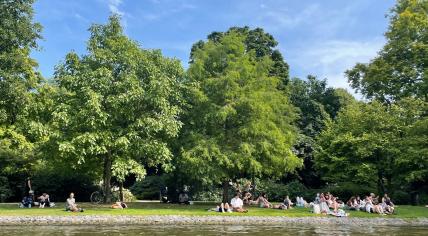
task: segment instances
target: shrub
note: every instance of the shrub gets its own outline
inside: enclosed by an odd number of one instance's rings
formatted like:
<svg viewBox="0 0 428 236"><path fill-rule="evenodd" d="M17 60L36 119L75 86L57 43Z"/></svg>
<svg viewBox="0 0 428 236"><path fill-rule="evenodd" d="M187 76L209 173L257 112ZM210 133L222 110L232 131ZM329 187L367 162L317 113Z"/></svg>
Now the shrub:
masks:
<svg viewBox="0 0 428 236"><path fill-rule="evenodd" d="M375 193L377 192L376 188L375 188L368 186L361 185L349 182L342 182L344 183L340 183L330 186L326 187L323 191L324 192L329 192L338 197L345 202L351 197L354 196L365 196L371 193Z"/></svg>
<svg viewBox="0 0 428 236"><path fill-rule="evenodd" d="M199 201L208 201L221 202L222 200L222 191L220 188L216 188L214 189L196 192L193 196L192 200Z"/></svg>
<svg viewBox="0 0 428 236"><path fill-rule="evenodd" d="M396 204L407 204L411 201L411 197L410 194L404 191L398 190L396 190L391 196L392 201Z"/></svg>
<svg viewBox="0 0 428 236"><path fill-rule="evenodd" d="M12 190L10 188L7 177L1 176L0 177L0 202L3 202L11 196L12 196Z"/></svg>
<svg viewBox="0 0 428 236"><path fill-rule="evenodd" d="M163 178L159 176L146 176L145 180L139 181L134 183L130 188L131 193L138 199L153 200L159 200L161 187L162 188L164 185L164 178Z"/></svg>
<svg viewBox="0 0 428 236"><path fill-rule="evenodd" d="M132 202L138 199L132 194L132 193L129 189L123 188L123 191L122 189L124 199L122 200L125 202ZM116 199L120 199L120 194L118 186L113 193L113 198Z"/></svg>
<svg viewBox="0 0 428 236"><path fill-rule="evenodd" d="M32 179L32 186L34 191L37 196L45 192L49 194L52 201L60 202L64 201L68 196L70 192L74 192L76 196L77 201L89 201L91 193L99 189L98 188L93 177L83 173L77 173L79 172L65 174L57 171L42 170L37 172Z"/></svg>

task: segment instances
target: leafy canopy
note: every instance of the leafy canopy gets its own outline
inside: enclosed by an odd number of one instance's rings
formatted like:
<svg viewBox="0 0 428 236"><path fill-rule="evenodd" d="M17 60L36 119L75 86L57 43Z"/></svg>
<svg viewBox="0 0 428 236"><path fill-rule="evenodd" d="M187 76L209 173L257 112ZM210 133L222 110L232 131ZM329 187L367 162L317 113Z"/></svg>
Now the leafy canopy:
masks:
<svg viewBox="0 0 428 236"><path fill-rule="evenodd" d="M399 100L404 97L413 96L426 100L428 99L428 15L428 1L424 0L399 0L396 5L391 11L389 28L386 34L387 43L374 59L369 64L363 64L359 63L352 69L346 72L352 87L358 90L368 98L374 98L383 101Z"/></svg>
<svg viewBox="0 0 428 236"><path fill-rule="evenodd" d="M90 30L91 35L88 44L88 53L80 57L73 52L67 55L64 62L57 67L54 80L59 89L55 99L55 106L50 124L51 131L50 138L47 144L63 161L68 162L71 168L77 168L81 165L96 165L101 162L104 167L96 169L103 169L104 182L109 182L112 172L121 182L129 173L141 178L146 174L144 166L155 167L163 164L166 169L172 154L168 147L166 140L177 135L182 124L177 118L180 112L179 104L181 100L178 90L183 71L179 61L163 57L159 50L144 50L134 41L124 35L118 16L112 15L106 25L93 25Z"/></svg>
<svg viewBox="0 0 428 236"><path fill-rule="evenodd" d="M188 83L192 85L192 91L187 98L191 107L183 119L185 124L180 139L182 150L179 166L180 170L184 170L197 181L201 181L206 184L220 183L226 180L242 177L261 176L280 177L285 173L292 172L303 163L290 151L296 135L296 130L293 124L296 118L295 110L284 93L276 88L281 83L281 79L270 75L269 70L272 62L268 56L257 58L255 51L246 49L246 37L241 34L239 30L232 30L217 40L209 40L203 43L202 47L194 50L192 55L193 61L187 73Z"/></svg>

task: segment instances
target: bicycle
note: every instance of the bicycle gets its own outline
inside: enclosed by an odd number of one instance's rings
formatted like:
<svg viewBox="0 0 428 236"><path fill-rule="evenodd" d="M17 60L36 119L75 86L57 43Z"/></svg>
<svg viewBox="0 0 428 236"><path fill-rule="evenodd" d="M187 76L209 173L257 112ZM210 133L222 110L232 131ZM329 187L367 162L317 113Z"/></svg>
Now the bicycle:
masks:
<svg viewBox="0 0 428 236"><path fill-rule="evenodd" d="M90 198L91 203L95 204L99 204L103 202L106 194L105 193L102 187L101 186L100 190L94 191L95 192L91 193ZM120 197L119 191L114 187L113 186L111 193L111 200L112 202L116 202L119 201Z"/></svg>

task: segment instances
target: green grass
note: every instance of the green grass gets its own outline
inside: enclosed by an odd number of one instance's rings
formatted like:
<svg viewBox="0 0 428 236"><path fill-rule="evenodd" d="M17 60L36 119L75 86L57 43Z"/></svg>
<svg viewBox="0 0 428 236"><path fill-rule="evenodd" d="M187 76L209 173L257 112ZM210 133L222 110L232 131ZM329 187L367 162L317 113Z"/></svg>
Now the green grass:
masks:
<svg viewBox="0 0 428 236"><path fill-rule="evenodd" d="M32 208L30 209L26 208L22 209L17 207L17 204L0 204L0 216L28 216L47 215L52 216L75 215L77 214L82 215L189 215L193 216L206 215L216 215L239 216L243 215L250 216L277 216L300 217L305 217L309 216L314 217L325 217L323 216L310 213L309 209L303 208L295 208L288 210L266 209L254 207L248 207L249 213L221 213L206 211L210 208L216 205L213 203L196 203L192 205L160 204L162 203L128 203L129 208L124 210L118 209L111 209L109 205L94 205L87 203L82 203L80 206L84 208L86 212L80 213L74 213L66 212L63 207L65 205L59 202L55 208ZM362 217L366 218L373 217L396 218L409 218L428 217L428 208L421 206L403 206L405 205L396 207L396 215L380 216L376 214L370 214L365 212L349 211L351 217Z"/></svg>

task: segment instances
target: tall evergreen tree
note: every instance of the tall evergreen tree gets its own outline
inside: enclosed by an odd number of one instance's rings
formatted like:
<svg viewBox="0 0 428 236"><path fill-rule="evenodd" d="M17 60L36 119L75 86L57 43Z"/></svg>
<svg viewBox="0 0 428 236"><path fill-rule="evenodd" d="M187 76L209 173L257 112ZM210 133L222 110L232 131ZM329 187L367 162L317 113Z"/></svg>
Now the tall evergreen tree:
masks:
<svg viewBox="0 0 428 236"><path fill-rule="evenodd" d="M241 34L239 29L235 29L218 38L211 35L209 40L203 43L202 47L193 51L193 61L187 72L188 83L193 85L192 92L188 98L191 107L184 118L185 126L180 138L182 150L179 160L179 168L196 181L201 181L206 184L224 184L223 201L228 201L228 181L243 177L280 177L286 173L292 172L301 165L301 160L296 157L291 150L292 145L295 139L296 130L293 124L296 118L295 110L284 93L276 88L282 81L277 77L271 76L269 71L273 63L269 56L265 56L258 58L256 50L248 50L246 43L246 36Z"/></svg>

